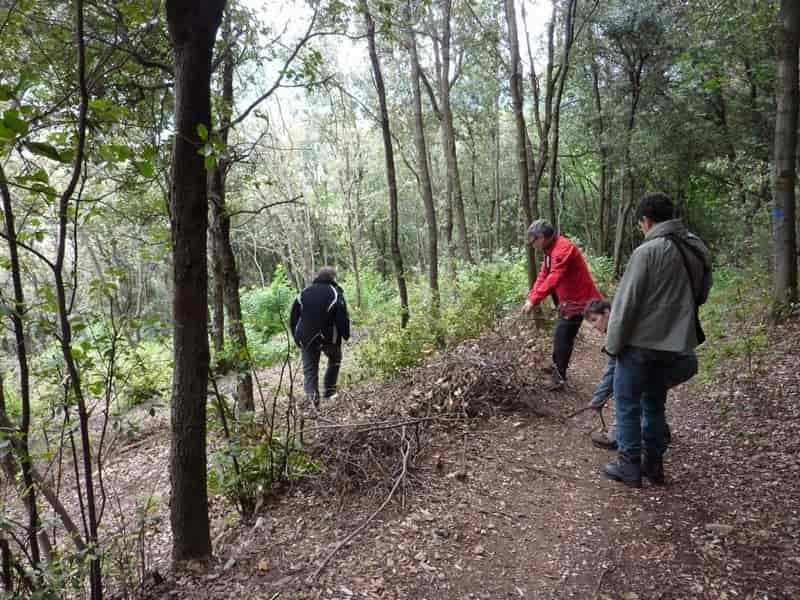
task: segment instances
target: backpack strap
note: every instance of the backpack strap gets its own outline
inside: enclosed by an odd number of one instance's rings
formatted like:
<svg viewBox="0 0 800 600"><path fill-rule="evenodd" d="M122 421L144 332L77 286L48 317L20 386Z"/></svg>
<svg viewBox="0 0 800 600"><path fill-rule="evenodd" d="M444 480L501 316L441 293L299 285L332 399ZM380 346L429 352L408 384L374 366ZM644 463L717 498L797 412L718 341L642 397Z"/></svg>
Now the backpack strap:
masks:
<svg viewBox="0 0 800 600"><path fill-rule="evenodd" d="M699 308L697 300L698 296L691 270L689 264L684 243L671 233L663 237L670 240L679 252L689 283L692 294L692 300L694 307L696 334L699 346L707 339L706 338L699 319Z"/></svg>

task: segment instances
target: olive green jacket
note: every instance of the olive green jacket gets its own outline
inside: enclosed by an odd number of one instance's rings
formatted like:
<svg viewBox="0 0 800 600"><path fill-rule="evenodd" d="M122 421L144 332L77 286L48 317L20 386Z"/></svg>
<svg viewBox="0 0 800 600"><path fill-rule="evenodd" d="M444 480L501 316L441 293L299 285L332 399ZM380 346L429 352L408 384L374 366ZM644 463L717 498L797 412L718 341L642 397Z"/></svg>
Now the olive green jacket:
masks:
<svg viewBox="0 0 800 600"><path fill-rule="evenodd" d="M612 304L605 348L612 355L619 354L627 346L675 352L688 352L698 345L695 322L695 301L687 272L679 250L666 235L673 235L696 250L699 257L688 248L685 252L698 296L704 302L711 286L711 258L708 249L700 239L689 232L679 218L655 224L648 232L643 243L633 252Z"/></svg>

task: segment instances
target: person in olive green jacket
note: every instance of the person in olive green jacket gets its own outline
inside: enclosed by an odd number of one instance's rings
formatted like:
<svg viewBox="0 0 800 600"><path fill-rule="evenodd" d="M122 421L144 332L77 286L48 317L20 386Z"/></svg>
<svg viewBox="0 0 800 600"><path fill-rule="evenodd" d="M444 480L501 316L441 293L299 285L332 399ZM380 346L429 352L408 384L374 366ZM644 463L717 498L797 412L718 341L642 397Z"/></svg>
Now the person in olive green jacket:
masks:
<svg viewBox="0 0 800 600"><path fill-rule="evenodd" d="M632 254L611 308L606 341L606 351L617 358L614 386L618 430L617 435L619 458L604 468L604 475L634 487L640 487L643 473L653 483L664 483L662 456L666 448L664 436L667 382L665 374L671 371L682 354L691 351L702 341L696 307L706 301L711 285L711 256L704 243L688 231L680 219L674 218L675 208L670 197L663 193L646 194L640 202L637 213L640 227L645 236L644 241Z"/></svg>

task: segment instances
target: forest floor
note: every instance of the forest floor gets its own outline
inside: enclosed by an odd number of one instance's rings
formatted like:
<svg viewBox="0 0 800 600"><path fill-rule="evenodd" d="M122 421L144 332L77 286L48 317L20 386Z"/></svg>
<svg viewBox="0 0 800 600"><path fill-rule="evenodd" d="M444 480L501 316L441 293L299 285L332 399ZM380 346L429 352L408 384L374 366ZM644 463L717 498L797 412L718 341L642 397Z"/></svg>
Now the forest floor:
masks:
<svg viewBox="0 0 800 600"><path fill-rule="evenodd" d="M150 591L153 598L410 599L592 598L611 599L761 599L800 598L800 374L795 361L800 354L800 321L779 326L765 351L748 361L732 359L719 367L711 384L684 386L672 392L667 406L674 440L666 459L667 486L634 490L604 479L599 470L614 454L592 446L588 434L600 424L592 411L565 418L587 403L605 365L600 338L584 325L576 348L567 391L545 392L540 369L550 349L545 332L509 329L508 337L493 332L454 351L485 358L484 367L491 368L499 355L519 363L521 376L529 378L532 402L459 422L432 425L399 491L347 546L338 545L384 503L399 471L385 473L387 485L348 491L307 479L265 508L254 524L232 523L222 515L215 524L217 534L214 563L168 573L166 582ZM362 389L362 407L407 401L421 395L415 386L428 374L422 366L415 376ZM430 382L431 390L448 384L440 379ZM328 418L344 408L328 406Z"/></svg>
<svg viewBox="0 0 800 600"><path fill-rule="evenodd" d="M151 574L145 597L164 599L504 599L765 599L800 598L800 324L796 318L772 330L766 351L718 364L708 383L693 382L671 392L667 407L674 441L665 459L667 486L634 490L603 478L600 468L615 455L591 445L589 434L601 424L593 411L569 416L586 405L605 366L600 337L585 324L578 339L566 391L548 392L540 367L548 362L549 334L512 317L493 330L390 382L368 381L342 392L336 401L323 406L321 418L309 421L309 451L325 462L327 470L300 479L272 499L249 524L241 521L224 499L211 497L214 558L209 564L169 565L169 410L163 406L130 413L113 428L114 443L103 464L107 497L104 531L120 531L120 545L137 537L138 513L146 499L155 499L139 546ZM354 422L408 422L402 426L348 429ZM105 567L118 574L134 568L135 561ZM429 421L419 411L425 405L440 408Z"/></svg>

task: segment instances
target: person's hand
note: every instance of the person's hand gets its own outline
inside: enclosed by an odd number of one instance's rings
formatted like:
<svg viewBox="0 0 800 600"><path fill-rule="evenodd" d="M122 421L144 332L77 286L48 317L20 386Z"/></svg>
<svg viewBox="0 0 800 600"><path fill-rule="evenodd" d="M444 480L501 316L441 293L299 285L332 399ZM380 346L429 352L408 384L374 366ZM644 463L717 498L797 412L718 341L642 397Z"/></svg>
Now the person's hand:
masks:
<svg viewBox="0 0 800 600"><path fill-rule="evenodd" d="M522 313L525 315L529 314L533 309L534 305L534 304L527 300L524 305L522 309Z"/></svg>
<svg viewBox="0 0 800 600"><path fill-rule="evenodd" d="M597 412L602 412L603 408L605 407L606 401L599 402L594 398L592 398L589 403L589 407Z"/></svg>

